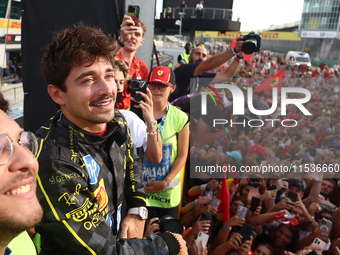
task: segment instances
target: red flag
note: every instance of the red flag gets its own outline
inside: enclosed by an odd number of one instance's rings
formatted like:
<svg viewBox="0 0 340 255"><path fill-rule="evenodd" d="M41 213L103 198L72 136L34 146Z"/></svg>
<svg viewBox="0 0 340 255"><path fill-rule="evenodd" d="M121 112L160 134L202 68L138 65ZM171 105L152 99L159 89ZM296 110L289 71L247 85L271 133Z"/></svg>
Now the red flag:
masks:
<svg viewBox="0 0 340 255"><path fill-rule="evenodd" d="M218 212L223 212L223 222L226 222L230 217L230 206L229 195L229 191L225 172L223 172L222 175L223 175L222 182L222 186L219 198L221 201L221 202L218 208ZM226 170L229 164L225 164L222 166L226 166Z"/></svg>
<svg viewBox="0 0 340 255"><path fill-rule="evenodd" d="M244 54L244 60L248 63L249 63L251 58L253 54L253 53L251 54ZM229 48L231 49L235 47L236 43L235 39L234 41L233 39L230 44L230 47Z"/></svg>
<svg viewBox="0 0 340 255"><path fill-rule="evenodd" d="M278 73L272 76L263 82L257 87L255 89L253 92L260 92L264 91L266 93L270 92L274 86L278 88L278 91L279 93L283 84L284 73L285 71L285 65L282 70Z"/></svg>

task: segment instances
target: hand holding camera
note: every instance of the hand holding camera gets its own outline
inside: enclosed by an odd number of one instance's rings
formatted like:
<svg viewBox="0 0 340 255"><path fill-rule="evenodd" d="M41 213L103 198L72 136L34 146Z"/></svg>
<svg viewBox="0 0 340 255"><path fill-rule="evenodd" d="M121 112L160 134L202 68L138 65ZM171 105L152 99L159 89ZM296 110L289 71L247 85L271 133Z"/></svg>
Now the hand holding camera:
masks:
<svg viewBox="0 0 340 255"><path fill-rule="evenodd" d="M146 230L143 237L146 237L152 234L156 234L159 233L160 229L159 224L157 223L159 219L159 218L155 217L157 218L154 218L150 219L147 225Z"/></svg>

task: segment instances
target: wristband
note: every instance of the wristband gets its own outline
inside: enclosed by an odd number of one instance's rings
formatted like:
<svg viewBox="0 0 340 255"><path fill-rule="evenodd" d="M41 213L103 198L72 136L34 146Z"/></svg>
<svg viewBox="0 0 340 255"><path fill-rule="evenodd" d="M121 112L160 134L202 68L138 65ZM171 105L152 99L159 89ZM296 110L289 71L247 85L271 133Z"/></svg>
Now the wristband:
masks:
<svg viewBox="0 0 340 255"><path fill-rule="evenodd" d="M239 56L237 54L234 58L235 61L240 62L241 59L237 57Z"/></svg>
<svg viewBox="0 0 340 255"><path fill-rule="evenodd" d="M179 251L181 251L182 250L182 246L179 240L176 235L175 236L172 232L166 231L168 233L172 235L177 241L179 245Z"/></svg>
<svg viewBox="0 0 340 255"><path fill-rule="evenodd" d="M239 59L243 59L244 57L237 54L236 57Z"/></svg>
<svg viewBox="0 0 340 255"><path fill-rule="evenodd" d="M165 177L165 179L168 184L168 186L169 186L171 182L169 178L167 177Z"/></svg>
<svg viewBox="0 0 340 255"><path fill-rule="evenodd" d="M233 50L232 51L234 54L235 55L238 53L235 51L235 47L231 49Z"/></svg>
<svg viewBox="0 0 340 255"><path fill-rule="evenodd" d="M232 228L233 227L228 227L226 223L228 222L226 222L225 221L224 226L225 229L230 231Z"/></svg>
<svg viewBox="0 0 340 255"><path fill-rule="evenodd" d="M119 38L117 41L118 45L122 46L120 47L125 47L126 44L122 43Z"/></svg>
<svg viewBox="0 0 340 255"><path fill-rule="evenodd" d="M203 184L200 186L201 192L204 192L206 188L207 184Z"/></svg>
<svg viewBox="0 0 340 255"><path fill-rule="evenodd" d="M147 135L152 135L150 136L157 134L158 133L158 129L157 127L156 131L152 132L147 132L146 131Z"/></svg>

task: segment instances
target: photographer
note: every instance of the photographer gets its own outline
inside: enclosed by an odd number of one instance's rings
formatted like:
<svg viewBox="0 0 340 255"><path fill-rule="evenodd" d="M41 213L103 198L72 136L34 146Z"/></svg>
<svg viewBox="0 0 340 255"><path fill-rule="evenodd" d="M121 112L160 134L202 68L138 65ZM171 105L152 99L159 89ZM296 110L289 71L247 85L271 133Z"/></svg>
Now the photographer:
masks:
<svg viewBox="0 0 340 255"><path fill-rule="evenodd" d="M176 80L177 90L170 96L169 101L170 102L182 96L186 95L189 89L190 83L190 79L195 77L204 78L211 78L212 80L211 84L213 84L224 81L229 78L232 78L236 72L239 66L241 58L243 60L243 52L241 52L243 42L241 37L236 38L236 45L234 49L230 49L218 55L213 56L207 59L207 50L204 45L196 47L197 48L193 49L190 55L188 64L182 64L174 70L176 76ZM234 56L236 56L233 62L224 72L220 73L207 73L208 71L213 69L223 64Z"/></svg>

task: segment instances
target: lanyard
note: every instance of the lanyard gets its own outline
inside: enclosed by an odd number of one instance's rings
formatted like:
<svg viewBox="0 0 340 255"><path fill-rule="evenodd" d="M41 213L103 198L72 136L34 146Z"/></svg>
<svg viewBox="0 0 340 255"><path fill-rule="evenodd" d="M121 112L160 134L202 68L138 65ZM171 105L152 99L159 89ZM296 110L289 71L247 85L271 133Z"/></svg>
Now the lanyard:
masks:
<svg viewBox="0 0 340 255"><path fill-rule="evenodd" d="M167 105L166 112L163 116L161 120L161 123L159 129L159 134L161 135L164 125L164 124L166 117L169 107L168 103Z"/></svg>

